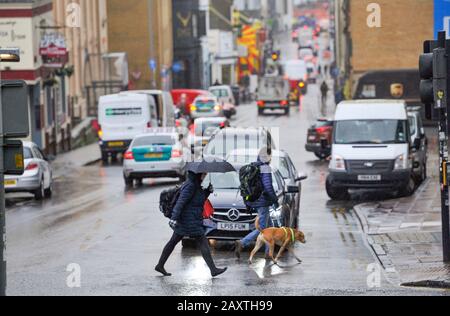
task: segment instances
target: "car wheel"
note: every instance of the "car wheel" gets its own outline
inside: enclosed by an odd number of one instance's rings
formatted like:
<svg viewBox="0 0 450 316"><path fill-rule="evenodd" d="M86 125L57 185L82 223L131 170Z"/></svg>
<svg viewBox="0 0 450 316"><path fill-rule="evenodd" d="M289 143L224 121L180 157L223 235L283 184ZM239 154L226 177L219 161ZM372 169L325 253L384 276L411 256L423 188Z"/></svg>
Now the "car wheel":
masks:
<svg viewBox="0 0 450 316"><path fill-rule="evenodd" d="M130 177L124 176L124 181L126 186L129 187L133 186L134 182L134 179Z"/></svg>
<svg viewBox="0 0 450 316"><path fill-rule="evenodd" d="M289 116L290 114L290 108L286 108L288 109L285 109L285 115Z"/></svg>
<svg viewBox="0 0 450 316"><path fill-rule="evenodd" d="M109 156L108 153L104 152L102 152L101 157L102 163L104 164L108 164L109 160Z"/></svg>
<svg viewBox="0 0 450 316"><path fill-rule="evenodd" d="M409 182L408 183L406 187L400 190L400 196L403 197L408 197L413 195L415 191L416 187L416 182L415 182L413 177L411 177Z"/></svg>
<svg viewBox="0 0 450 316"><path fill-rule="evenodd" d="M349 194L348 189L344 188L339 188L331 185L331 184L327 179L326 186L326 190L328 195L332 200L345 201L350 199L350 195Z"/></svg>
<svg viewBox="0 0 450 316"><path fill-rule="evenodd" d="M49 188L45 189L45 193L44 193L46 198L51 198L53 194L52 181L50 181L50 183Z"/></svg>
<svg viewBox="0 0 450 316"><path fill-rule="evenodd" d="M264 114L264 110L262 109L258 109L258 115L261 116Z"/></svg>
<svg viewBox="0 0 450 316"><path fill-rule="evenodd" d="M326 153L315 153L315 155L318 159L323 160L324 160L330 156Z"/></svg>
<svg viewBox="0 0 450 316"><path fill-rule="evenodd" d="M427 168L427 164L425 163L422 170L422 182L426 181L426 180L428 177Z"/></svg>
<svg viewBox="0 0 450 316"><path fill-rule="evenodd" d="M44 183L43 179L41 179L40 185L38 189L34 192L35 199L38 200L43 200L45 196L45 192Z"/></svg>

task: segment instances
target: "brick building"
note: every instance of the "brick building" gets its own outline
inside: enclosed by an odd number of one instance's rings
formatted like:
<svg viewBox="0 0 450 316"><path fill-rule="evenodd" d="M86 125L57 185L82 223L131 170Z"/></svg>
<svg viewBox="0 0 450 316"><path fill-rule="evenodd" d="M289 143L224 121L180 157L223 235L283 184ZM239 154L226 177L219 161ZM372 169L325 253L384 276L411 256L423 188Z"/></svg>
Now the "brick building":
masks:
<svg viewBox="0 0 450 316"><path fill-rule="evenodd" d="M120 0L106 0L107 12L108 46L109 51L126 52L128 56L129 69L130 75L130 89L167 88L170 86L171 78L171 73L167 70L172 66L173 62L172 19L172 0L130 0L126 1ZM154 61L155 68L150 67L150 60Z"/></svg>
<svg viewBox="0 0 450 316"><path fill-rule="evenodd" d="M347 97L350 93L350 89L359 76L368 71L375 70L398 69L409 69L418 67L418 56L422 52L424 40L433 38L434 12L434 4L432 0L380 0L375 2L379 4L381 27L371 27L367 24L372 13L370 5L375 1L367 0L335 0L336 54L337 65L347 81Z"/></svg>

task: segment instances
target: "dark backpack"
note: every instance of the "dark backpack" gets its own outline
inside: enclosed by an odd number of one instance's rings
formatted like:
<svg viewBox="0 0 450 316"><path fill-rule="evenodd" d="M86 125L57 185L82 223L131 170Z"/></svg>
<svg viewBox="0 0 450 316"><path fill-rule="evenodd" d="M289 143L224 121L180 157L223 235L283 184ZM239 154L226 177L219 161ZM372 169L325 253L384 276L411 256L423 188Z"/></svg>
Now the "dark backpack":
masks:
<svg viewBox="0 0 450 316"><path fill-rule="evenodd" d="M182 190L183 186L177 186L173 188L163 191L160 196L160 210L166 218L167 218L171 219L172 217L173 211L175 207Z"/></svg>
<svg viewBox="0 0 450 316"><path fill-rule="evenodd" d="M258 164L253 163L242 168L241 169L239 174L241 186L240 187L241 195L246 203L249 202L254 202L258 200L262 196L263 192L263 185L261 179L261 172Z"/></svg>

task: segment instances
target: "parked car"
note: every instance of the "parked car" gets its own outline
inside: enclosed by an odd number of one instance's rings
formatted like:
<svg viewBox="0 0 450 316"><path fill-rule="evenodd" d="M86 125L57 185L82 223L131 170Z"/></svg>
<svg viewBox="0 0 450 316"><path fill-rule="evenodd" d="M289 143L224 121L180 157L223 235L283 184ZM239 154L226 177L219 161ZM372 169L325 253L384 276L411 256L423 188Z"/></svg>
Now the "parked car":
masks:
<svg viewBox="0 0 450 316"><path fill-rule="evenodd" d="M326 119L320 119L308 129L307 142L305 147L307 151L315 154L317 158L322 160L327 158L331 155L331 151L333 128L333 121Z"/></svg>
<svg viewBox="0 0 450 316"><path fill-rule="evenodd" d="M287 187L292 186L298 186L298 193L288 194L289 205L292 210L294 210L295 214L299 214L300 210L300 204L302 189L302 181L307 179L306 175L298 172L288 153L284 151L272 150L272 158L271 167L279 171L285 182ZM247 165L257 161L259 151L255 150L238 149L231 152L228 156L226 160L234 165ZM294 221L288 224L293 228L298 222L298 218L290 218Z"/></svg>
<svg viewBox="0 0 450 316"><path fill-rule="evenodd" d="M158 126L158 114L157 105L154 98L148 94L128 93L119 93L121 94L109 95L100 97L98 114L99 130L98 134L99 138L99 145L101 150L103 162L107 162L111 155L114 161L118 154L122 154L126 151L134 137L146 132L147 128Z"/></svg>
<svg viewBox="0 0 450 316"><path fill-rule="evenodd" d="M417 186L420 184L427 179L428 146L428 141L423 124L421 114L421 108L408 108L408 117L410 129L412 149L413 161L413 171Z"/></svg>
<svg viewBox="0 0 450 316"><path fill-rule="evenodd" d="M221 104L220 104L215 96L201 96L196 98L192 104L190 108L190 114L192 119L202 118L219 117L223 117L223 108Z"/></svg>
<svg viewBox="0 0 450 316"><path fill-rule="evenodd" d="M214 215L205 221L207 229L207 237L210 239L230 241L237 240L242 238L255 229L255 224L257 212L253 211L249 213L240 194L240 188L239 174L235 172L224 174L209 174L205 180L203 186L206 187L211 183L214 188L214 192L209 199L214 209ZM297 226L298 212L290 207L290 194L298 194L298 186L290 186L286 188L286 184L281 174L278 170L273 170L273 183L276 194L279 198L279 202L281 207L277 210L272 210L271 215L272 226L281 226L294 228ZM234 166L238 170L242 166Z"/></svg>
<svg viewBox="0 0 450 316"><path fill-rule="evenodd" d="M276 145L273 140L271 132L263 128L232 128L234 127L221 130L217 132L212 136L210 141L206 146L204 150L204 155L207 157L215 157L224 160L226 159L230 152L239 149L246 149L250 150L252 149L259 150L265 147L275 150L276 149Z"/></svg>
<svg viewBox="0 0 450 316"><path fill-rule="evenodd" d="M413 194L416 187L413 170L412 149L406 105L405 101L379 100L363 100L361 101L349 101L340 103L337 108L335 120L331 162L329 167L330 173L326 182L326 189L330 198L336 200L349 198L349 189L383 189L398 192L403 196L408 196Z"/></svg>
<svg viewBox="0 0 450 316"><path fill-rule="evenodd" d="M53 181L52 176L52 169L49 160L36 144L29 142L23 142L24 166L25 170L23 175L19 176L15 176L5 175L5 193L29 193L33 194L36 200L41 200L52 196Z"/></svg>
<svg viewBox="0 0 450 316"><path fill-rule="evenodd" d="M186 159L185 146L180 135L175 129L169 128L150 129L146 134L139 135L134 138L124 156L123 173L126 186L132 186L135 180L139 182L147 178L179 178L181 182L185 180L186 170Z"/></svg>
<svg viewBox="0 0 450 316"><path fill-rule="evenodd" d="M222 118L204 118L196 119L192 127L192 132L189 142L191 146L192 153L202 153L203 149L209 142L212 136L219 130L231 127L229 122L226 118Z"/></svg>

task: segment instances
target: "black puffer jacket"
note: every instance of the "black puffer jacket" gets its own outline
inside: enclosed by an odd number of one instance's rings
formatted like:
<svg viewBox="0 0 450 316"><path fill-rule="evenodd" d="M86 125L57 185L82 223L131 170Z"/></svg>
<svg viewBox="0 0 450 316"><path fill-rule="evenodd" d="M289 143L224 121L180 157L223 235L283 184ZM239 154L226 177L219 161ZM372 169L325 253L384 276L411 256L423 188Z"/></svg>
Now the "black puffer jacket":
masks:
<svg viewBox="0 0 450 316"><path fill-rule="evenodd" d="M174 232L181 236L194 237L199 237L205 235L205 229L203 225L203 213L204 205L210 194L209 190L203 190L201 186L201 175L197 175L192 173L189 173L187 181L183 185L181 193L173 212L172 220L178 221Z"/></svg>

